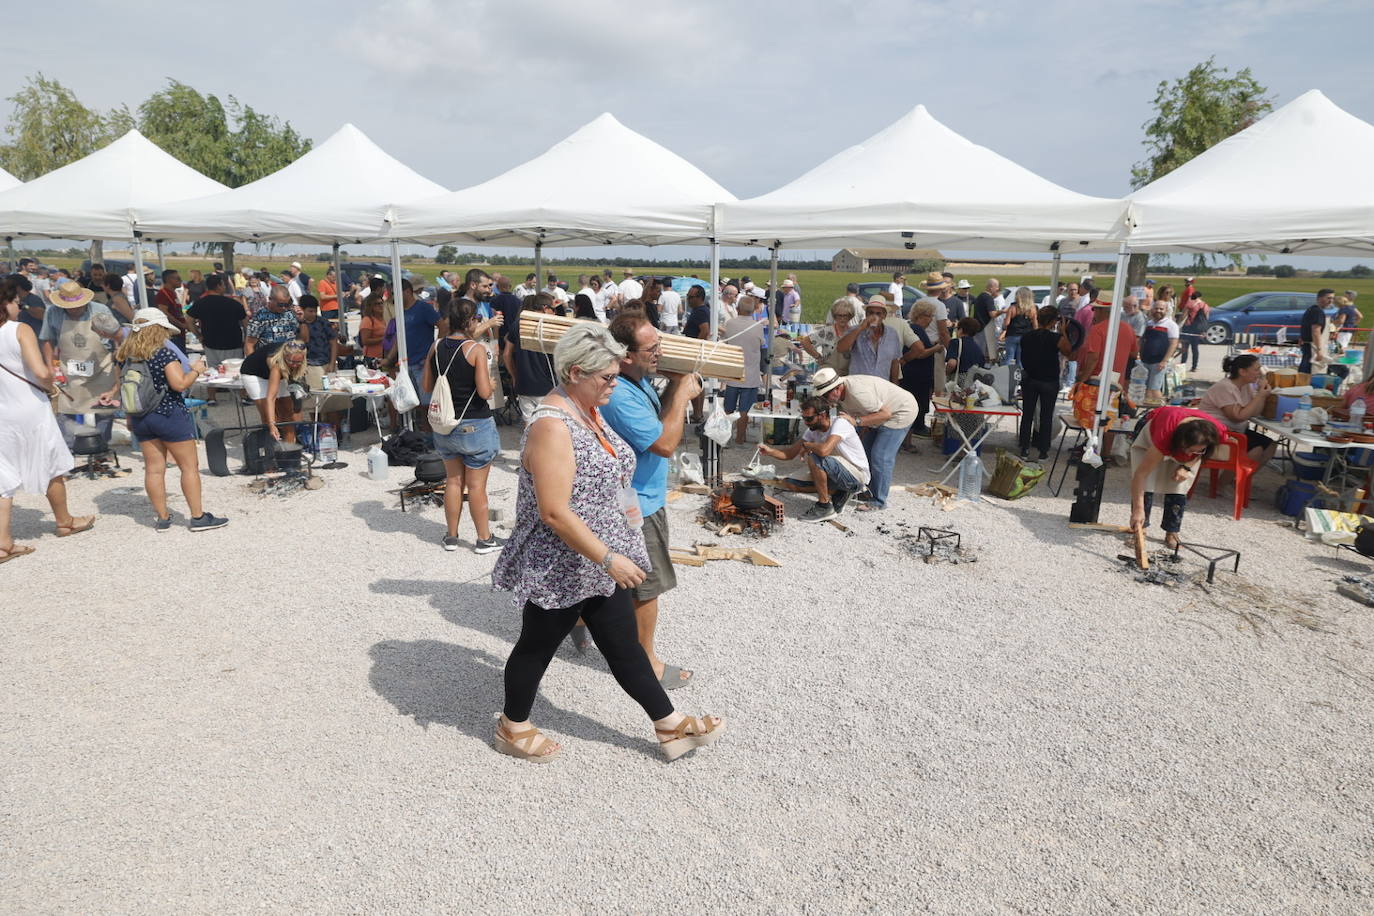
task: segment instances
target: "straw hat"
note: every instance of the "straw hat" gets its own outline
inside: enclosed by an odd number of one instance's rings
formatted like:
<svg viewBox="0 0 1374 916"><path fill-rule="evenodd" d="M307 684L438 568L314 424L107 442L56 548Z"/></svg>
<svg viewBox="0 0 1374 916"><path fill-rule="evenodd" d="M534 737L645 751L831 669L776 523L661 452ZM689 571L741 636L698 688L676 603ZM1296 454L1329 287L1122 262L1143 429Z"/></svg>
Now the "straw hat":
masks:
<svg viewBox="0 0 1374 916"><path fill-rule="evenodd" d="M927 292L937 292L948 288L949 284L947 280L940 271L932 271L928 273L927 278L922 285Z"/></svg>
<svg viewBox="0 0 1374 916"><path fill-rule="evenodd" d="M90 290L84 288L74 280L66 280L59 284L53 289L48 291L47 296L50 302L58 307L71 309L83 307L93 299L94 293Z"/></svg>
<svg viewBox="0 0 1374 916"><path fill-rule="evenodd" d="M135 312L132 322L131 327L135 332L155 324L175 333L180 333L178 329L162 311L156 308L143 308Z"/></svg>
<svg viewBox="0 0 1374 916"><path fill-rule="evenodd" d="M811 381L815 395L823 395L843 383L844 379L835 369L828 367L820 369L813 375Z"/></svg>

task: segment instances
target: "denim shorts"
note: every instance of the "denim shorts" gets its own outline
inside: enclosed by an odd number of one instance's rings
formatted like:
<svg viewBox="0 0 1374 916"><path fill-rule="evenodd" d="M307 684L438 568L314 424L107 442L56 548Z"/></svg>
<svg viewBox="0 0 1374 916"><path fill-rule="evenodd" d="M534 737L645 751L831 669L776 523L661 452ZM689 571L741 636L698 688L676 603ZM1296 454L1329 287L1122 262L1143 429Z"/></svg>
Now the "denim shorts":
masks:
<svg viewBox="0 0 1374 916"><path fill-rule="evenodd" d="M446 460L461 459L465 466L472 469L480 469L489 465L499 454L501 445L495 419L488 417L481 419L461 421L452 431L446 434L433 433L436 451Z"/></svg>
<svg viewBox="0 0 1374 916"><path fill-rule="evenodd" d="M818 465L827 475L829 487L833 490L858 491L863 488L851 472L833 456L815 456L814 459Z"/></svg>
<svg viewBox="0 0 1374 916"><path fill-rule="evenodd" d="M193 440L196 436L196 430L193 419L185 407L175 407L169 416L153 412L137 418L131 418L128 425L131 433L139 442L157 440L169 443L175 443Z"/></svg>
<svg viewBox="0 0 1374 916"><path fill-rule="evenodd" d="M747 412L753 405L757 399L759 389L757 387L747 388L727 385L724 390L724 413Z"/></svg>

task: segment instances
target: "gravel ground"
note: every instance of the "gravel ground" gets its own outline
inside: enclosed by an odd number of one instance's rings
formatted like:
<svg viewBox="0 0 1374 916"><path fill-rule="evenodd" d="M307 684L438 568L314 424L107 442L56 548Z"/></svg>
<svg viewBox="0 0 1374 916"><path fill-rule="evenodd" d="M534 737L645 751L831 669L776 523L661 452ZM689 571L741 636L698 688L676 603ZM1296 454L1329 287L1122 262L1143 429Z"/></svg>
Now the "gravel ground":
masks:
<svg viewBox="0 0 1374 916"><path fill-rule="evenodd" d="M0 894L5 912L129 913L354 911L761 912L946 911L1368 912L1374 904L1371 611L1335 594L1335 578L1367 562L1308 543L1266 505L1278 477L1266 471L1242 523L1231 521L1226 500L1194 499L1184 526L1190 540L1241 548L1243 593L1227 571L1213 594L1138 583L1120 568L1118 538L1066 529L1069 494L941 509L904 493L882 517L845 515L851 532L792 521L760 546L785 564L780 570L727 562L677 570L681 586L666 599L659 635L663 656L699 671L697 683L673 695L688 713L722 713L731 728L720 744L669 766L658 757L648 726L593 652L581 659L566 646L550 668L534 720L567 746L550 767L500 757L489 744L517 612L487 585L493 557L441 551L439 509L402 514L357 453L316 492L259 499L241 478L206 478L207 507L233 520L220 532L154 534L138 479L72 483L73 510L102 513L94 532L56 544L40 499L21 497L15 531L39 552L2 568L0 754ZM975 564L924 564L898 537L923 523L956 528L981 557ZM515 434L504 429L506 451L492 475L493 504L512 511ZM692 522L700 497L686 497L672 507L675 544L711 537ZM1125 522L1124 471L1112 471L1102 520ZM930 456L900 456L898 483L930 479ZM807 497L785 497L792 518L808 507Z"/></svg>

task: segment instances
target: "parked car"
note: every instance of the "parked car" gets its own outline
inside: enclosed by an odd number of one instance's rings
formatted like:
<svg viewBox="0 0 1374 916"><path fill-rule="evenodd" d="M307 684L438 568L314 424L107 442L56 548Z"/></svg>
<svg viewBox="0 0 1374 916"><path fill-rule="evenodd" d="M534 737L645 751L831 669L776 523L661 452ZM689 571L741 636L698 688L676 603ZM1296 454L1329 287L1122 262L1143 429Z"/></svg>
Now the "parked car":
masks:
<svg viewBox="0 0 1374 916"><path fill-rule="evenodd" d="M709 297L709 282L692 277L684 276L682 277L671 277L671 283L673 290L685 298L688 290L694 286L698 286L706 290Z"/></svg>
<svg viewBox="0 0 1374 916"><path fill-rule="evenodd" d="M1208 325L1202 338L1208 344L1227 344L1238 334L1253 333L1258 340L1272 341L1276 338L1278 329L1275 325L1290 326L1285 337L1296 342L1303 313L1316 301L1316 294L1311 292L1261 291L1243 295L1211 308ZM1336 308L1327 309L1328 316L1334 316Z"/></svg>
<svg viewBox="0 0 1374 916"><path fill-rule="evenodd" d="M858 294L862 302L867 303L872 296L881 294L886 297L891 283L891 280L858 283L859 290ZM924 297L925 293L909 285L903 285L903 298L901 310L903 317L907 314L912 304L919 299Z"/></svg>

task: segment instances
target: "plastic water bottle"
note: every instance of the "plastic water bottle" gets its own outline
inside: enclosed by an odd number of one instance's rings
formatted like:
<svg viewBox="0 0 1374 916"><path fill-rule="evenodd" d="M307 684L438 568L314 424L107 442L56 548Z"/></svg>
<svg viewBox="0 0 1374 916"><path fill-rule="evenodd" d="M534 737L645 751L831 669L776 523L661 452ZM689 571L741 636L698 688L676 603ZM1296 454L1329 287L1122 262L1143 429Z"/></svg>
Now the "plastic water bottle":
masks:
<svg viewBox="0 0 1374 916"><path fill-rule="evenodd" d="M1304 394L1300 400L1300 409L1308 411L1312 410L1312 400L1310 394Z"/></svg>
<svg viewBox="0 0 1374 916"><path fill-rule="evenodd" d="M326 464L336 462L338 458L338 445L333 426L328 424L322 428L322 432L319 438L319 455L322 462Z"/></svg>
<svg viewBox="0 0 1374 916"><path fill-rule="evenodd" d="M958 478L958 495L959 499L978 500L981 496L984 472L982 463L973 451L968 451L960 463Z"/></svg>
<svg viewBox="0 0 1374 916"><path fill-rule="evenodd" d="M1128 399L1139 406L1144 402L1147 392L1147 383L1149 371L1143 363L1137 362L1130 374L1128 390Z"/></svg>
<svg viewBox="0 0 1374 916"><path fill-rule="evenodd" d="M1287 335L1287 326L1281 326L1276 333L1276 345L1282 345L1286 343Z"/></svg>
<svg viewBox="0 0 1374 916"><path fill-rule="evenodd" d="M1367 409L1364 399L1362 397L1356 399L1352 404L1349 410L1350 420L1356 431L1363 431L1364 425L1364 421Z"/></svg>
<svg viewBox="0 0 1374 916"><path fill-rule="evenodd" d="M374 444L369 450L367 454L369 476L372 480L385 481L388 475L388 460L386 454L378 444Z"/></svg>

